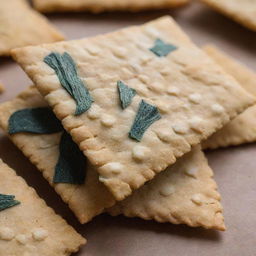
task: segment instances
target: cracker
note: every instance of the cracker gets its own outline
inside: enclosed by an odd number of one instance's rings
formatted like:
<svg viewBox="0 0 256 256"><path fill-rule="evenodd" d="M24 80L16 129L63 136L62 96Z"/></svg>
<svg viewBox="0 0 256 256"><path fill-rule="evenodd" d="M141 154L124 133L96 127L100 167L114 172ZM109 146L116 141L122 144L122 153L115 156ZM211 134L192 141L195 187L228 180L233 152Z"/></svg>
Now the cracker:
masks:
<svg viewBox="0 0 256 256"><path fill-rule="evenodd" d="M170 222L174 224L186 224L193 227L197 227L201 226L208 229L225 230L224 219L222 212L222 207L220 203L220 196L217 190L217 186L213 178L213 173L211 169L208 165L207 160L204 155L199 146L197 146L190 152L185 155L180 159L171 167L169 167L155 178L133 193L132 195L108 210L110 214L114 215L122 214L128 217L139 217L148 220L154 219L159 222Z"/></svg>
<svg viewBox="0 0 256 256"><path fill-rule="evenodd" d="M0 31L0 55L10 55L10 50L17 47L21 47L29 45L34 45L44 43L48 43L63 40L64 38L62 34L47 21L47 19L35 11L31 9L25 0L9 0L7 1L1 1L0 10L0 22L1 26Z"/></svg>
<svg viewBox="0 0 256 256"><path fill-rule="evenodd" d="M86 240L81 236L63 219L60 216L56 215L54 211L46 205L44 201L36 194L35 190L28 186L24 180L20 177L9 167L0 160L0 192L9 195L15 195L15 199L19 201L19 205L0 211L0 256L13 255L13 256L24 255L29 255L34 256L38 255L51 256L65 256L77 251L81 245L85 244Z"/></svg>
<svg viewBox="0 0 256 256"><path fill-rule="evenodd" d="M117 0L78 0L74 1L70 0L32 0L34 6L38 11L43 12L51 12L74 11L89 11L95 13L106 11L137 11L151 9L160 9L176 7L181 6L188 3L190 0L157 0L159 1L151 0L139 0L141 1L133 0L121 0L123 1Z"/></svg>
<svg viewBox="0 0 256 256"><path fill-rule="evenodd" d="M219 12L225 15L244 26L254 31L256 31L256 18L255 14L256 10L256 2L252 0L201 0L200 1L206 4L214 9Z"/></svg>
<svg viewBox="0 0 256 256"><path fill-rule="evenodd" d="M87 166L86 171L87 175L85 184L81 186L69 184L62 184L54 185L52 181L54 170L54 164L56 164L58 157L58 148L56 144L59 140L60 134L40 135L36 135L28 134L18 134L9 136L11 139L23 152L42 172L44 176L60 195L64 201L68 204L82 224L88 221L94 216L115 203L113 198L103 184L99 182L97 173L91 165ZM202 186L205 185L206 189L211 190L213 182L209 177L210 183L203 174L207 172L207 176L211 176L209 166L198 172L197 168L205 167L207 164L202 155L199 149L194 149L192 154L183 157L185 165L180 168L181 164L177 163L172 167L163 172L165 175L172 172L172 170L179 171L184 174L184 168L189 167L188 171L195 170L191 175L192 179L188 179L187 175L179 175L179 183L176 182L177 176L174 177L174 182L171 174L163 185L165 188L170 182L170 186L175 183L180 191L187 186L186 192L191 195L202 192ZM5 114L0 117L0 126L8 133L8 121L11 114L16 111L22 109L27 108L44 107L46 104L35 87L30 87L15 99L0 105L0 112ZM188 211L184 210L179 216L180 222L175 221L175 224L180 223L191 225L202 225L209 228L217 228L217 224L220 225L219 230L224 224L217 223L215 219L211 219L212 215L208 215L208 220L210 224L203 224L206 222L201 222L195 223L194 219L191 217L189 222L186 223L187 215L191 215L192 211ZM166 177L160 174L151 183L150 188L154 191L159 191L159 184L163 184L162 177ZM185 202L189 195L182 201L183 194L179 192L176 199L176 192L171 197L171 203L179 204L178 201ZM145 188L141 187L133 196L137 202L141 200L141 193L145 193ZM205 215L204 208L198 207L196 215ZM146 196L143 200L145 204L151 202L151 197ZM126 205L125 201L109 211L112 212L116 209L120 209L121 205ZM194 189L196 190L191 189L198 181L205 182ZM208 210L213 210L218 207L211 205ZM217 195L215 190L210 196ZM165 197L165 200L169 199L169 197ZM172 218L167 220L172 222ZM49 142L53 143L52 146ZM156 220L160 219L156 217Z"/></svg>
<svg viewBox="0 0 256 256"><path fill-rule="evenodd" d="M59 154L59 145L61 134L62 133L46 134L19 133L17 134L8 136L18 147L42 173L45 178L61 197L63 201L67 203L70 208L82 224L86 223L98 214L100 214L104 209L113 205L115 201L110 193L103 184L99 182L98 175L93 166L92 167L88 161L86 169L86 176L85 183L82 185L59 183L53 183L53 179L55 171L55 166L58 160ZM28 108L45 107L47 104L39 93L35 87L29 87L12 101L6 102L0 105L0 125L7 134L8 132L8 121L13 112L23 109Z"/></svg>
<svg viewBox="0 0 256 256"><path fill-rule="evenodd" d="M256 142L256 106L252 106L245 111L230 122L219 131L218 131L203 143L203 148L208 149L206 148L214 149L220 147L224 147L238 145L245 143ZM256 74L242 64L233 59L215 47L213 46L205 46L204 49L208 55L222 67L225 71L231 75L240 83L242 87L250 93L255 96L256 94Z"/></svg>
<svg viewBox="0 0 256 256"><path fill-rule="evenodd" d="M96 167L100 175L99 179L106 185L117 200L122 200L146 182L175 162L178 157L191 150L191 145L196 145L211 135L239 113L254 103L254 98L247 93L232 77L228 75L201 50L195 46L170 17L165 17L141 26L131 27L109 34L87 39L16 49L11 53L27 73L53 109L56 115L90 161ZM146 130L141 141L129 138L129 134L140 106L143 101L148 103L150 111L140 117L145 118L152 113L157 116L154 123ZM117 86L119 80L137 91L130 105L125 109L121 109ZM88 101L83 100L72 93L83 89L82 97L88 97L88 92L94 101L90 109L82 114L77 112L83 109ZM60 58L62 71L58 71L58 75L63 75L61 85L53 67L59 63L49 61L53 57ZM161 56L157 56L155 43L162 42L156 39L160 39L166 43L162 48ZM170 44L179 48L166 55L166 50L170 51ZM76 74L70 58L78 65ZM73 72L66 72L65 65ZM73 91L68 87L73 85ZM161 120L159 117L157 109L161 115ZM153 110L152 105L158 108Z"/></svg>

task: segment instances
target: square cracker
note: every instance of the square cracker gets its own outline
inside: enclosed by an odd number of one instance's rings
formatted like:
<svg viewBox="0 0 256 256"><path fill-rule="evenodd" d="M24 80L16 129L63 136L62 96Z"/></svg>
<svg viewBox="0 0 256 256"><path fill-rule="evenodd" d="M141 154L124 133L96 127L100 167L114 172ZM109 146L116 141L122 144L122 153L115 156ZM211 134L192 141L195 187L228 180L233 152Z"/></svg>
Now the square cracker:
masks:
<svg viewBox="0 0 256 256"><path fill-rule="evenodd" d="M202 2L206 4L214 9L219 12L229 17L235 21L250 29L254 31L256 31L256 17L255 13L256 11L256 2L253 0L199 0Z"/></svg>
<svg viewBox="0 0 256 256"><path fill-rule="evenodd" d="M244 143L255 142L256 140L256 106L252 106L246 110L214 134L204 142L202 144L205 149L209 148L212 149L220 147L225 147L235 145L239 145ZM205 52L229 74L233 76L240 84L243 88L256 97L256 74L248 68L242 64L236 61L212 45L204 47Z"/></svg>
<svg viewBox="0 0 256 256"><path fill-rule="evenodd" d="M49 12L72 11L90 11L96 13L107 11L137 11L149 9L161 9L181 6L189 2L189 0L156 0L158 1L152 0L117 0L75 0L77 1L69 0L32 0L34 6L38 11L45 12Z"/></svg>
<svg viewBox="0 0 256 256"><path fill-rule="evenodd" d="M220 220L221 215L217 218L213 218L215 213L212 211L222 210L218 201L219 197L215 189L216 187L210 177L212 174L200 150L197 148L192 151L194 152L184 157L172 167L163 172L165 174L156 176L151 185L145 185L160 196L159 201L166 200L167 208L161 207L160 211L164 212L173 211L172 207L182 207L189 206L188 211L184 208L178 214L178 219L174 219L173 217L165 218L165 220L176 224L182 223L194 226L201 225L208 228L224 229L224 224ZM54 172L54 167L57 162L59 153L58 146L60 134L40 135L35 135L28 133L20 133L8 136L22 151L42 172L44 176L55 189L64 201L69 204L71 209L82 223L88 222L93 217L114 204L114 199L102 183L99 182L97 173L93 167L88 163L86 170L86 180L84 185L60 184L53 184L52 180ZM0 105L0 125L8 134L8 120L13 112L26 108L43 107L47 105L35 87L30 87L13 100ZM209 199L216 198L216 203L207 207L197 207L189 201L194 194L205 194L206 190L211 192L205 196ZM150 204L153 194L141 196L145 188L141 187L132 197L137 202L142 201L142 204ZM168 187L172 188L175 183L175 190L179 192L166 197L161 197L159 193L161 187ZM131 198L127 201L122 202L117 206L110 210L111 213L116 212L124 205L124 215L126 212L126 202L130 202ZM193 211L190 207L195 208L195 213L200 217L200 221L195 222L195 215L192 215ZM206 209L210 213L204 219ZM178 172L179 176L171 174L173 171ZM148 214L154 214L152 207ZM127 209L131 208L130 203L127 203ZM157 214L155 219L161 221ZM167 175L166 181L161 180ZM186 194L182 193L185 186ZM140 216L146 218L145 214ZM181 162L184 163L181 168ZM194 173L190 173L192 169Z"/></svg>
<svg viewBox="0 0 256 256"><path fill-rule="evenodd" d="M55 171L55 167L58 161L59 155L59 144L62 133L46 134L18 133L18 134L8 136L18 147L42 173L44 177L55 189L65 203L67 203L70 208L82 224L83 224L89 221L95 216L101 213L106 208L112 206L115 202L115 200L107 189L99 180L98 175L93 166L87 161L86 176L85 183L82 185L59 183L57 184L53 183L53 179ZM8 132L8 121L11 115L16 111L27 108L46 107L47 104L35 87L30 87L20 94L13 100L0 105L0 125L7 134Z"/></svg>
<svg viewBox="0 0 256 256"><path fill-rule="evenodd" d="M24 180L20 177L9 167L0 160L0 193L10 195L14 195L16 200L20 201L19 205L0 211L0 256L21 256L25 255L32 256L66 256L77 251L81 245L85 244L86 240L81 236L63 219L58 215L49 207L45 203L36 193L34 189L28 186ZM5 234L9 234L8 238L4 239ZM45 235L40 237L40 233Z"/></svg>
<svg viewBox="0 0 256 256"><path fill-rule="evenodd" d="M232 77L228 75L200 49L195 46L170 17L164 17L140 26L135 26L105 35L101 35L93 38L27 47L13 50L12 55L23 68L34 82L66 129L72 136L75 141L100 174L100 181L106 185L117 200L122 200L146 182L175 162L177 158L190 151L192 145L198 144L216 131L242 111L254 103L254 98L247 93ZM44 62L44 58L53 52L69 53L77 65L78 73L81 80L85 82L94 102L88 111L78 116L74 115L76 107L75 102L61 85L53 69ZM158 107L162 118L148 128L140 142L130 139L128 135L135 118L138 107L142 99ZM124 110L121 109L117 86L118 79L138 91L129 107ZM165 57L157 57L150 49L158 38L169 44L173 44L179 48Z"/></svg>
<svg viewBox="0 0 256 256"><path fill-rule="evenodd" d="M40 14L35 11L31 9L25 0L8 0L6 1L1 1L0 10L0 55L10 55L10 50L17 47L21 47L29 45L34 45L44 43L48 43L63 40L64 38L62 34L47 21L47 19Z"/></svg>
<svg viewBox="0 0 256 256"><path fill-rule="evenodd" d="M123 214L128 217L139 217L148 220L153 219L159 222L170 222L174 224L186 224L193 227L201 226L210 229L225 230L224 219L222 212L222 207L220 203L220 196L217 190L217 186L213 178L213 173L211 169L208 165L207 160L204 155L199 146L197 146L190 152L185 155L175 163L172 167L168 167L167 169L156 176L156 178L146 184L127 198L107 211L113 215Z"/></svg>

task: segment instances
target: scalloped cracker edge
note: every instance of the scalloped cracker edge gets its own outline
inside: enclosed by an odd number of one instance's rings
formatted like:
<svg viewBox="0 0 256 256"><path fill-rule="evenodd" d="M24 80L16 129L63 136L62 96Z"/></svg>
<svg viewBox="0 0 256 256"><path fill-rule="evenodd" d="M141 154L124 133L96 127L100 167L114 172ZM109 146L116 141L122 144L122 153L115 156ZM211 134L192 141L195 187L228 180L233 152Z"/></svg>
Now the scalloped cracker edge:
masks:
<svg viewBox="0 0 256 256"><path fill-rule="evenodd" d="M252 106L246 110L241 114L234 119L221 129L214 134L204 142L202 144L203 149L213 149L221 147L235 146L241 144L255 142L256 140L256 106ZM227 55L214 46L206 46L203 48L207 54L229 74L233 76L240 84L243 88L256 97L256 74L248 68Z"/></svg>
<svg viewBox="0 0 256 256"><path fill-rule="evenodd" d="M122 214L128 217L139 217L146 220L155 220L159 222L170 222L174 224L185 224L192 227L203 227L208 229L225 230L224 219L222 212L222 207L220 203L220 196L217 190L217 186L213 178L213 173L207 162L205 157L199 146L198 146L177 161L176 164L157 175L155 179L149 182L139 189L135 191L131 196L120 202L108 210L110 214L115 215Z"/></svg>

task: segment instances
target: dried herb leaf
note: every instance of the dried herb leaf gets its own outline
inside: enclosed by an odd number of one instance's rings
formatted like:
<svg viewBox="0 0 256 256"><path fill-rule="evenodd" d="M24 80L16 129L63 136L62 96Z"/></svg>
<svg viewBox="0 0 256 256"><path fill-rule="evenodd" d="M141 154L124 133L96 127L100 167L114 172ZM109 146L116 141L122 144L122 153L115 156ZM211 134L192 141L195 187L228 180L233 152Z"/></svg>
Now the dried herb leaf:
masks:
<svg viewBox="0 0 256 256"><path fill-rule="evenodd" d="M117 83L119 94L121 105L123 109L127 108L131 103L133 98L136 94L136 90L127 86L122 81L118 81Z"/></svg>
<svg viewBox="0 0 256 256"><path fill-rule="evenodd" d="M157 39L155 42L155 44L153 48L150 48L150 52L151 51L156 55L159 57L167 56L170 52L174 51L179 47L177 47L174 45L166 43L162 40L161 39Z"/></svg>
<svg viewBox="0 0 256 256"><path fill-rule="evenodd" d="M129 133L130 138L134 139L140 142L143 136L143 135L148 128L155 122L160 119L161 119L161 116L157 108L157 107L154 106L145 102L143 99L140 103L138 112L137 113L132 127Z"/></svg>
<svg viewBox="0 0 256 256"><path fill-rule="evenodd" d="M8 195L0 194L0 211L1 211L14 206L20 204L20 202L16 200L14 200L15 196L11 195Z"/></svg>
<svg viewBox="0 0 256 256"><path fill-rule="evenodd" d="M71 56L66 52L62 55L58 53L53 52L44 58L44 62L50 66L54 70L58 77L61 84L74 99L77 105L75 115L79 115L87 111L91 106L93 100L88 90L78 75L76 65Z"/></svg>
<svg viewBox="0 0 256 256"><path fill-rule="evenodd" d="M85 179L86 161L86 160L83 154L80 150L78 146L74 143L71 137L68 133L64 132L61 138L61 141L59 147L60 154L59 157L58 162L55 168L54 183L62 183L79 184L83 184Z"/></svg>
<svg viewBox="0 0 256 256"><path fill-rule="evenodd" d="M58 120L50 109L46 107L47 108L39 108L25 109L17 111L10 116L9 121L9 134L13 134L21 132L29 132L39 134L49 134L58 132L63 130L63 128L60 121Z"/></svg>

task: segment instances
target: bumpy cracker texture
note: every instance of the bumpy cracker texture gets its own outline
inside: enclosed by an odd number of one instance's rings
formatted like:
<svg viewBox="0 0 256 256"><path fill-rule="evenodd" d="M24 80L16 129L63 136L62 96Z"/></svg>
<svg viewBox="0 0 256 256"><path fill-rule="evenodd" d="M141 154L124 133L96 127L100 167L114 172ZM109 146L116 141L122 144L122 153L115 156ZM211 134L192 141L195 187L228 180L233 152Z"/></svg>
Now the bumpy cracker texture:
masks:
<svg viewBox="0 0 256 256"><path fill-rule="evenodd" d="M239 145L244 143L255 142L256 140L256 106L252 106L246 110L241 114L225 126L221 130L217 132L204 142L202 144L204 148L209 148L214 149L220 147L225 147L235 145ZM204 48L204 49L212 59L216 61L225 71L231 75L240 83L243 88L256 97L256 74L254 73L242 64L236 61L222 52L218 49L212 46L208 46Z"/></svg>
<svg viewBox="0 0 256 256"><path fill-rule="evenodd" d="M229 17L235 21L250 29L254 31L256 31L256 2L253 0L199 0L202 2L208 5L219 12Z"/></svg>
<svg viewBox="0 0 256 256"><path fill-rule="evenodd" d="M97 214L105 208L113 204L114 200L103 184L98 181L98 175L92 166L87 166L87 180L84 186L75 186L78 189L68 191L75 185L67 185L63 184L55 185L56 190L61 196L65 202L65 199L70 204L72 209L82 223ZM44 175L52 185L52 175L54 171L51 169L48 162L57 163L58 148L55 144L53 149L50 144L42 144L42 140L47 136L41 135L35 136L31 134L17 134L14 136L9 136L12 140L42 171ZM168 168L164 173L170 173L174 170L180 170L184 175L179 175L179 182L173 181L172 174L165 182L164 187L172 188L175 182L175 191L183 189L183 180L187 187L185 197L183 193L173 193L171 197L171 202L175 202L180 208L180 204L186 201L190 197L197 193L201 193L203 184L205 185L205 190L211 190L213 186L213 181L201 184L197 188L196 186L194 191L190 188L199 182L205 182L205 178L200 171L196 173L194 178L189 179L184 171L200 168L202 162L206 165L205 161L201 156L202 161L196 161L196 155L202 156L199 149L195 149L189 156L184 156L187 169L181 169L179 162L172 168ZM33 86L21 94L15 99L0 105L0 112L5 113L3 117L0 116L0 125L6 132L8 119L12 112L25 107L33 107L44 106L42 98ZM217 223L218 218L211 219L213 213L209 214L208 222L195 222L193 216L187 220L187 216L192 214L190 207L187 211L184 207L184 212L180 212L179 219L181 223L192 225L203 225L204 227L221 229L224 227L222 222ZM158 175L154 180L150 186L151 189L159 192L162 187L162 175ZM197 210L196 214L200 216L205 216L205 207L196 208ZM133 197L136 202L141 200L141 192L136 192ZM150 203L152 199L146 195L142 203ZM56 135L48 136L49 141L56 141ZM111 213L115 209L120 209L121 206L126 204L126 201L117 207L111 209ZM204 170L210 177L209 166ZM211 205L209 211L217 209ZM146 189L142 187L137 191L143 191ZM215 190L211 195L217 195ZM169 197L165 197L165 200L169 201ZM166 221L174 221L171 218ZM191 202L190 206L195 207ZM49 159L49 155L54 157ZM173 223L178 224L177 220ZM51 168L54 168L53 163ZM71 191L73 196L70 196ZM72 198L69 200L66 198Z"/></svg>
<svg viewBox="0 0 256 256"><path fill-rule="evenodd" d="M213 178L213 174L201 149L197 147L177 161L177 163L156 176L156 178L149 182L139 189L135 191L132 195L108 210L112 215L123 214L128 217L139 217L148 220L153 219L160 222L170 222L174 224L186 224L193 227L203 226L204 228L221 230L225 230L224 219L222 213L222 207L220 203L220 196L217 190L217 186Z"/></svg>
<svg viewBox="0 0 256 256"><path fill-rule="evenodd" d="M17 47L21 47L30 45L34 45L44 43L48 43L62 40L64 39L63 35L54 28L47 20L47 19L29 7L25 0L10 0L6 1L1 1L0 10L0 55L10 55L10 50Z"/></svg>
<svg viewBox="0 0 256 256"><path fill-rule="evenodd" d="M90 11L96 13L107 11L137 11L151 9L161 9L181 6L189 2L189 0L156 0L158 1L152 0L117 0L75 0L77 1L69 0L32 0L34 6L38 11L45 12L49 12L72 11Z"/></svg>
<svg viewBox="0 0 256 256"><path fill-rule="evenodd" d="M73 228L66 223L66 221L59 216L55 214L53 210L47 206L43 200L39 198L34 189L28 186L22 178L16 175L16 173L0 160L0 187L1 193L15 195L15 198L21 202L21 204L0 212L0 256L5 256L10 255L17 256L24 255L33 256L37 255L52 256L66 256L78 250L80 246L86 242L84 238L79 235Z"/></svg>
<svg viewBox="0 0 256 256"><path fill-rule="evenodd" d="M65 184L53 184L53 178L55 171L55 166L58 160L59 154L59 144L62 133L58 133L46 135L27 133L18 133L20 134L11 135L10 138L18 147L42 173L45 178L56 191L69 206L82 224L92 219L95 215L99 214L103 211L105 207L109 207L113 205L115 201L110 193L103 184L99 181L97 173L88 161L87 166L85 183L83 185ZM3 130L8 133L8 121L11 115L18 110L26 108L45 107L47 104L39 93L35 87L30 87L13 100L0 105L0 125Z"/></svg>
<svg viewBox="0 0 256 256"><path fill-rule="evenodd" d="M202 140L208 137L247 107L254 103L254 99L245 92L233 78L222 71L204 52L197 48L179 28L171 18L165 17L141 26L132 27L109 34L81 40L17 49L13 51L13 56L21 65L53 108L56 115L60 120L92 164L96 166L100 175L100 179L110 190L117 200L122 200L158 173L174 163L178 157L191 150L191 145L199 144ZM76 106L74 101L62 87L54 71L42 60L53 51L61 53L66 51L71 55L78 67L78 73L87 86L94 101L90 110L79 116L74 116ZM162 118L149 127L140 142L130 139L128 135L140 103L142 99L159 108ZM136 89L137 93L130 106L124 110L120 107L117 83L119 79L132 88ZM165 42L178 46L177 50L164 57L158 57L149 50L158 37Z"/></svg>

